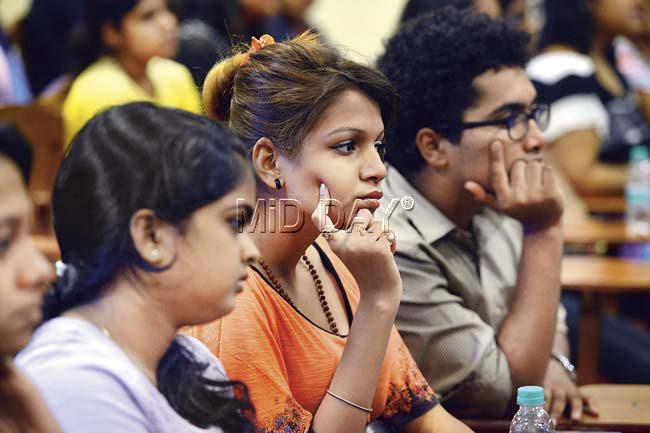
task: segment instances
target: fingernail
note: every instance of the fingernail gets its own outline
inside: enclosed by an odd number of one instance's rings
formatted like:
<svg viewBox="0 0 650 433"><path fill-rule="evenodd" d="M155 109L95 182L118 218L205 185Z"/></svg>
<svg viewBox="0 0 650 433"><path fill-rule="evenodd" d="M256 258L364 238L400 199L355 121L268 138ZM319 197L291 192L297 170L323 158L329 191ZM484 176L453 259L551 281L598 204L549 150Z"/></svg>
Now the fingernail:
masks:
<svg viewBox="0 0 650 433"><path fill-rule="evenodd" d="M321 183L320 188L320 195L322 196L326 196L328 194L328 190L325 184L323 183Z"/></svg>

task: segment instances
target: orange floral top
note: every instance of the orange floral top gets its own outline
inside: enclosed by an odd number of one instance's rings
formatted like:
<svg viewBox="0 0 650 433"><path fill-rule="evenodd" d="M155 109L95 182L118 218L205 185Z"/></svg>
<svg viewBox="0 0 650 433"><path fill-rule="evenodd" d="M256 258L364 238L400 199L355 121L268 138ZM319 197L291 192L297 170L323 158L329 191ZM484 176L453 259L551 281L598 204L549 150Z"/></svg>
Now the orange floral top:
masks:
<svg viewBox="0 0 650 433"><path fill-rule="evenodd" d="M187 332L206 344L222 361L230 378L243 381L248 386L257 416L257 429L259 433L310 432L312 418L325 394L341 358L347 340L317 326L286 302L256 270L249 268L249 277L244 291L238 297L234 311L225 317L209 324L190 328ZM373 411L371 420L377 419L398 426L419 417L437 404L436 396L420 372L394 326L393 328L372 406ZM359 289L352 275L322 239L315 243L325 265L335 275L351 316L356 310L360 296Z"/></svg>

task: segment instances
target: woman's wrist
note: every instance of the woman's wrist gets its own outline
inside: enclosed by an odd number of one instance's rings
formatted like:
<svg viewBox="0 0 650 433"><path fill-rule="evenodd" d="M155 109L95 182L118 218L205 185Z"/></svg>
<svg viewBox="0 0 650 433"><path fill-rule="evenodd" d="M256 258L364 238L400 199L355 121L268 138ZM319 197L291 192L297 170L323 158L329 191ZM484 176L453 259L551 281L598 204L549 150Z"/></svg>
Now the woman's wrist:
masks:
<svg viewBox="0 0 650 433"><path fill-rule="evenodd" d="M365 307L375 315L385 314L387 316L394 316L396 313L400 303L402 290L401 291L401 286L383 291L376 290L369 293L362 290L359 305L359 310Z"/></svg>

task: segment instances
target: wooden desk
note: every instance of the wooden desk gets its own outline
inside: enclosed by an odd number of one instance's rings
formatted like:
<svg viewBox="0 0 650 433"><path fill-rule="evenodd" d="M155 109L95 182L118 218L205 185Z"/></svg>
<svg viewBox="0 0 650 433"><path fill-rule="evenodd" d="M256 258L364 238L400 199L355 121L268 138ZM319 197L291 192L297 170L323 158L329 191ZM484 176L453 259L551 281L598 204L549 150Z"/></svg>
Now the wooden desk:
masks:
<svg viewBox="0 0 650 433"><path fill-rule="evenodd" d="M603 385L593 385L583 386L582 390L592 398L600 411L600 417L585 416L581 424L592 426L606 427L608 430L625 431L634 427L640 427L636 431L650 432L650 385L618 385L607 384Z"/></svg>
<svg viewBox="0 0 650 433"><path fill-rule="evenodd" d="M38 249L53 263L60 259L60 250L57 242L55 237L53 236L34 235L32 237Z"/></svg>
<svg viewBox="0 0 650 433"><path fill-rule="evenodd" d="M590 213L620 215L625 213L626 206L624 196L583 196L581 197Z"/></svg>
<svg viewBox="0 0 650 433"><path fill-rule="evenodd" d="M556 428L558 432L567 430L576 431L592 431L596 430L626 433L650 433L650 385L616 385L606 384L604 385L590 385L581 387L582 391L591 397L592 401L598 408L600 412L599 417L584 416L582 421L578 424L574 424L565 418L560 419ZM477 433L508 433L511 420L471 420L462 420Z"/></svg>
<svg viewBox="0 0 650 433"><path fill-rule="evenodd" d="M625 221L610 221L593 218L588 218L584 220L566 223L564 227L564 240L566 245L579 245L594 244L598 242L604 242L613 244L632 243L646 243L650 242L650 238L646 237L642 237L632 236L627 233Z"/></svg>
<svg viewBox="0 0 650 433"><path fill-rule="evenodd" d="M631 260L625 260L620 258L596 256L564 256L562 263L562 270L561 279L562 287L566 290L594 293L646 292L650 291L650 262Z"/></svg>
<svg viewBox="0 0 650 433"><path fill-rule="evenodd" d="M603 308L604 301L609 297L625 292L650 292L650 262L624 260L619 258L588 256L568 256L563 258L561 281L563 290L577 291L581 293L581 315L579 324L578 363L578 383L582 385L596 383L598 376L598 356L600 352L600 342Z"/></svg>

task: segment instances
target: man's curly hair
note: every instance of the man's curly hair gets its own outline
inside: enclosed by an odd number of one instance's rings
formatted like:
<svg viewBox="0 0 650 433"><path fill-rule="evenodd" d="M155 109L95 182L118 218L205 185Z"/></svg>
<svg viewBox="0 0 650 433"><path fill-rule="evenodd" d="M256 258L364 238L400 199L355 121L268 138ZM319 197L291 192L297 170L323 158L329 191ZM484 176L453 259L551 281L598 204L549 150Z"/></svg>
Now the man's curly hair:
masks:
<svg viewBox="0 0 650 433"><path fill-rule="evenodd" d="M448 7L423 15L404 24L388 42L384 54L378 61L378 67L395 86L400 97L394 121L387 131L388 147L387 160L404 175L410 176L426 165L415 144L416 133L422 128L431 127L456 143L461 138L458 131L443 130L435 125L455 124L461 121L465 110L473 105L478 95L472 84L474 79L488 70L498 70L504 67L524 67L527 61L527 47L530 37L528 33L511 27L502 20L494 20L484 14Z"/></svg>

